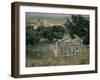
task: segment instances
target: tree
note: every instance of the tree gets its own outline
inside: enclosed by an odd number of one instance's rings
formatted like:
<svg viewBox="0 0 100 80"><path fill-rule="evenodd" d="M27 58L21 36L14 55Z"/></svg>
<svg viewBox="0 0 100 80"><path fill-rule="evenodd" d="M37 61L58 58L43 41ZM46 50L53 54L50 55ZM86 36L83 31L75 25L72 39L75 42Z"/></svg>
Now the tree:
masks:
<svg viewBox="0 0 100 80"><path fill-rule="evenodd" d="M33 45L34 45L39 42L40 38L39 33L38 33L32 28L30 29L26 29L26 45L30 44Z"/></svg>
<svg viewBox="0 0 100 80"><path fill-rule="evenodd" d="M79 15L72 15L71 18L67 19L66 23L64 24L66 27L68 31L68 32L73 39L74 37L74 35L76 35L80 37L82 39L84 44L89 44L89 19L90 18Z"/></svg>
<svg viewBox="0 0 100 80"><path fill-rule="evenodd" d="M53 39L61 39L63 36L65 32L65 30L62 26L56 25L52 26L44 27L42 26L38 27L35 31L40 34L40 37L43 38L47 39L51 41L53 41Z"/></svg>
<svg viewBox="0 0 100 80"><path fill-rule="evenodd" d="M58 39L56 40L61 39L62 39L63 35L64 37L65 31L64 27L56 25L57 26L50 26L46 27L40 26L35 29L32 27L29 28L29 26L26 30L26 43L27 45L30 44L34 45L38 43L39 43L39 42L41 38L48 39L49 41L53 41L54 39Z"/></svg>
<svg viewBox="0 0 100 80"><path fill-rule="evenodd" d="M54 36L55 39L62 39L63 35L64 37L65 31L64 27L60 26L62 25L55 25L57 26L53 26L52 29Z"/></svg>
<svg viewBox="0 0 100 80"><path fill-rule="evenodd" d="M47 39L51 41L54 39L54 34L52 30L52 27L46 27L42 30L41 34L42 33L43 38Z"/></svg>
<svg viewBox="0 0 100 80"><path fill-rule="evenodd" d="M53 26L52 27L52 31L55 32L60 32L65 33L65 30L63 26L59 25L55 25Z"/></svg>

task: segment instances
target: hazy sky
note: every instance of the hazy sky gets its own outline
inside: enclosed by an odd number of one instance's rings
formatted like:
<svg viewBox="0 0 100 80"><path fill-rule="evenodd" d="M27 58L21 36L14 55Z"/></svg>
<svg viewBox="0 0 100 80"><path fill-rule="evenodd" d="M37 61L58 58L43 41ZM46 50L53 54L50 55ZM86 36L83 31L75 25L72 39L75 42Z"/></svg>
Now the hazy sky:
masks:
<svg viewBox="0 0 100 80"><path fill-rule="evenodd" d="M63 14L49 13L40 13L30 12L26 12L25 17L26 15L26 23L30 23L34 20L32 19L42 19L40 20L45 19L46 19L50 21L56 21L61 22L65 22L67 18L71 16L71 13L70 15L68 14ZM86 14L86 16L87 16L87 15Z"/></svg>

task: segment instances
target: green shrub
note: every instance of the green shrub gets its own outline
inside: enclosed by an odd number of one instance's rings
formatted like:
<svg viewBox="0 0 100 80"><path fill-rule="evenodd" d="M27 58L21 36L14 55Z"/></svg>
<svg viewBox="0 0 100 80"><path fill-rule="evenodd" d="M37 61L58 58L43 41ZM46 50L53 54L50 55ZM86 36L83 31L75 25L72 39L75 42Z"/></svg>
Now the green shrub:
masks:
<svg viewBox="0 0 100 80"><path fill-rule="evenodd" d="M80 56L80 64L89 64L89 52L87 50L83 50Z"/></svg>

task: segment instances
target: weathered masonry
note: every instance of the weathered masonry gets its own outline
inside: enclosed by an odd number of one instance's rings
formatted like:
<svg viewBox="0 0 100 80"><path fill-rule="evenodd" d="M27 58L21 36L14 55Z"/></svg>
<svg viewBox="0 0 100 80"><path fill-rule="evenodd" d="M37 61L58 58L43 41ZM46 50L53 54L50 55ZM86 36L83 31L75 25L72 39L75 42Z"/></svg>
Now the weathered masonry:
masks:
<svg viewBox="0 0 100 80"><path fill-rule="evenodd" d="M63 36L65 37L57 42L56 43L56 51L55 55L56 57L61 56L68 56L77 55L82 51L83 45L83 41L77 36L73 39L72 40L70 36Z"/></svg>

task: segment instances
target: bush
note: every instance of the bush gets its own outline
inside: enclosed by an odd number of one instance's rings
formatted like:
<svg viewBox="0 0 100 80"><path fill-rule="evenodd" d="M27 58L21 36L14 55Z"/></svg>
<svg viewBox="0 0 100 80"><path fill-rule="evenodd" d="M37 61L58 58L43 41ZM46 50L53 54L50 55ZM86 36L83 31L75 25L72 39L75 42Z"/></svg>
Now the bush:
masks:
<svg viewBox="0 0 100 80"><path fill-rule="evenodd" d="M81 57L80 61L80 64L88 64L89 62L89 52L87 50L83 50L81 54L81 55L80 59Z"/></svg>
<svg viewBox="0 0 100 80"><path fill-rule="evenodd" d="M30 44L33 45L39 42L40 38L39 34L38 33L33 30L35 29L26 29L26 45Z"/></svg>
<svg viewBox="0 0 100 80"><path fill-rule="evenodd" d="M49 41L53 41L54 39L58 39L57 40L62 38L63 37L65 33L65 29L61 26L56 26L58 25L54 26L42 27L44 26L37 27L36 29L32 28L34 27L26 28L26 44L28 45L29 44L34 45L38 43L39 43L39 42L41 38L48 39Z"/></svg>

